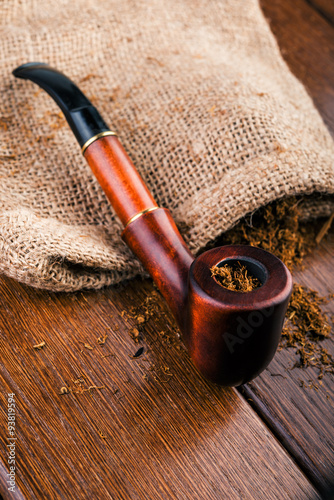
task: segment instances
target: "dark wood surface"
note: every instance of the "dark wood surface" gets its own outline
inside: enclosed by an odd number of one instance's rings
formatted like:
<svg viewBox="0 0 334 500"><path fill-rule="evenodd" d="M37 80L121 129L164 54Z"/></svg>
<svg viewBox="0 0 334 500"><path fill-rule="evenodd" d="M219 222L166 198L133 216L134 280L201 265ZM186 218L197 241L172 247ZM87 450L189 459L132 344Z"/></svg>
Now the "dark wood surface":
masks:
<svg viewBox="0 0 334 500"><path fill-rule="evenodd" d="M128 285L95 293L55 294L34 290L3 278L1 285L1 350L3 357L1 394L15 393L17 408L17 451L18 483L26 498L138 498L142 499L175 498L181 499L252 498L267 498L269 490L272 498L308 498L314 494L313 488L292 460L241 396L233 389L224 389L204 381L194 369L179 340L168 310L159 299L157 313L145 324L143 340L139 343L133 341L129 333L138 323L126 313L134 302L143 311L147 295L152 296L151 283L135 281ZM132 358L141 344L146 351L140 358ZM61 387L71 387L70 394L60 395ZM104 345L97 344L97 338L108 335ZM46 345L38 351L32 347L44 341Z"/></svg>
<svg viewBox="0 0 334 500"><path fill-rule="evenodd" d="M306 0L295 0L291 2L284 0L260 0L263 11L277 40L283 56L294 75L302 81L331 132L334 134L334 46L333 23L328 21Z"/></svg>
<svg viewBox="0 0 334 500"><path fill-rule="evenodd" d="M322 381L317 380L318 370L314 368L290 370L297 360L294 348L277 353L268 370L245 388L244 394L251 398L254 406L306 474L321 491L333 485L334 476L333 385L333 377L327 374ZM334 136L334 24L327 20L309 4L301 0L293 2L270 1L261 2L265 15L271 22L271 26L286 61L295 75L302 80L324 119L332 135ZM305 270L294 273L294 281L319 291L324 296L334 292L334 230L332 226L329 234L305 261ZM325 340L322 345L334 356L334 340ZM330 317L334 315L334 301L332 300L325 309ZM293 31L293 26L299 27Z"/></svg>
<svg viewBox="0 0 334 500"><path fill-rule="evenodd" d="M309 4L317 10L329 23L333 24L334 22L334 2L331 0L308 0Z"/></svg>
<svg viewBox="0 0 334 500"><path fill-rule="evenodd" d="M32 289L3 277L0 284L1 406L1 444L0 491L4 498L74 499L161 499L317 498L314 486L323 490L330 482L330 464L333 460L332 405L330 381L326 379L318 390L300 387L300 381L316 377L312 371L286 370L294 361L293 352L281 351L262 376L240 391L220 388L203 380L193 367L178 337L178 332L162 299L156 299L151 282L139 280L103 291L71 294L53 294ZM333 26L306 1L298 0L292 5L286 1L261 0L262 4L287 61L294 73L304 82L330 129L334 134L334 103ZM331 233L307 261L307 268L295 278L326 294L333 275L334 237ZM7 491L5 450L6 394L14 391L17 405L17 483L23 495L13 496ZM144 352L138 357L134 356L142 345ZM40 350L32 346L46 342ZM60 394L65 388L71 388L68 394Z"/></svg>
<svg viewBox="0 0 334 500"><path fill-rule="evenodd" d="M325 490L333 484L334 472L334 439L333 432L334 398L333 375L327 375L321 380L317 379L318 369L311 367L306 369L292 368L298 359L293 348L278 352L266 371L259 377L244 387L242 392L255 409L293 457L304 472L321 491ZM305 270L294 274L295 281L318 291L328 297L329 290L333 291L333 275L330 281L334 260L334 230L329 237L305 261ZM333 340L326 340L321 343L334 357L334 345ZM332 300L325 308L330 315L334 315L334 304Z"/></svg>

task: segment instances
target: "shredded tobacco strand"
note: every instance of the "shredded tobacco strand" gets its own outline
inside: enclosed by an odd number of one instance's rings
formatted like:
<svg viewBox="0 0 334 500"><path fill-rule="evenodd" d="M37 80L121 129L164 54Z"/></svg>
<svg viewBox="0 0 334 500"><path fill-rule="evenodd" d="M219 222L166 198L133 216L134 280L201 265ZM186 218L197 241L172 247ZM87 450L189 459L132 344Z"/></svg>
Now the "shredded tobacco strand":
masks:
<svg viewBox="0 0 334 500"><path fill-rule="evenodd" d="M93 350L94 348L88 344L84 342L80 341L84 346L84 348L89 350Z"/></svg>
<svg viewBox="0 0 334 500"><path fill-rule="evenodd" d="M45 341L42 341L41 343L34 345L33 346L34 349L39 350L43 348L46 344Z"/></svg>
<svg viewBox="0 0 334 500"><path fill-rule="evenodd" d="M90 385L87 387L86 377L84 376L80 376L80 377L74 380L72 380L73 384L74 384L73 387L69 386L65 386L61 387L59 394L59 395L63 395L71 393L74 394L82 394L86 392L92 393L90 392L93 390L100 390L105 389L105 385L98 386L94 385Z"/></svg>
<svg viewBox="0 0 334 500"><path fill-rule="evenodd" d="M59 394L59 395L63 395L68 394L71 392L69 388L65 386L64 386L62 387L61 388Z"/></svg>
<svg viewBox="0 0 334 500"><path fill-rule="evenodd" d="M106 335L105 333L104 335L97 338L97 344L102 345L104 345L108 337L107 333Z"/></svg>
<svg viewBox="0 0 334 500"><path fill-rule="evenodd" d="M210 269L212 278L213 276L218 284L227 289L234 291L245 293L253 290L261 286L261 282L255 277L249 274L247 267L243 265L238 261L235 266L231 266L227 264L223 266L214 266Z"/></svg>

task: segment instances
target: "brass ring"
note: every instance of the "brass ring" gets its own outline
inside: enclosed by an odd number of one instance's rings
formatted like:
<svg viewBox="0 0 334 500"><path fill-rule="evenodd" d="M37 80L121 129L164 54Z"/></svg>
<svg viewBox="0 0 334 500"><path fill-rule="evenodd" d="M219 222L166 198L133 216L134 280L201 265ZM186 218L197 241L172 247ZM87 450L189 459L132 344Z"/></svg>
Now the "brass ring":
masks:
<svg viewBox="0 0 334 500"><path fill-rule="evenodd" d="M125 230L129 225L131 223L143 215L149 212L159 209L160 207L157 206L155 207L148 208L136 214L132 217L129 220L124 227Z"/></svg>
<svg viewBox="0 0 334 500"><path fill-rule="evenodd" d="M110 136L117 136L117 133L113 131L110 130L108 131L101 132L92 137L85 142L81 149L82 153L83 155L88 146L98 139L103 137Z"/></svg>

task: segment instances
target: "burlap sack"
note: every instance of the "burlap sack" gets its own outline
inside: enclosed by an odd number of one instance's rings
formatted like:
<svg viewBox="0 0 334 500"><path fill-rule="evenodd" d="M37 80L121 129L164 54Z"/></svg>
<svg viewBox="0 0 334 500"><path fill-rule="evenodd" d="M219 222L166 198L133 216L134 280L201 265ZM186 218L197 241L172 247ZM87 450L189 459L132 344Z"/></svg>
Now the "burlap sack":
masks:
<svg viewBox="0 0 334 500"><path fill-rule="evenodd" d="M50 97L31 82L15 80L11 73L16 66L29 61L46 62L64 72L76 82L99 109L110 126L118 131L121 140L160 205L170 209L192 250L196 252L247 213L277 198L288 195L320 193L322 197L306 205L308 215L329 214L333 207L334 180L333 171L334 146L333 142L302 85L291 75L280 55L277 46L256 0L138 0L23 0L3 0L0 5L0 69L0 171L1 225L0 232L0 271L30 285L53 290L75 290L110 285L144 271L120 238L121 227L103 193L82 157L73 135Z"/></svg>

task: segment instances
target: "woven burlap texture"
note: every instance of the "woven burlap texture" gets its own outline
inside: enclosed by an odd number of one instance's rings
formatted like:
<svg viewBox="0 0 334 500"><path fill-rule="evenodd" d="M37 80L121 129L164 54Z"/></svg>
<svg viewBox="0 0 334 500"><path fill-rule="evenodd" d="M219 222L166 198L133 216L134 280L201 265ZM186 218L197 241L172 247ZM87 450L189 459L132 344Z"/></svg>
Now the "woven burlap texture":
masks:
<svg viewBox="0 0 334 500"><path fill-rule="evenodd" d="M144 271L120 238L121 225L83 158L73 135L52 99L31 82L14 79L11 73L16 66L31 61L46 62L62 71L75 81L92 101L112 128L118 131L120 139L149 187L159 205L170 209L188 244L195 253L233 225L244 215L282 196L318 194L318 199L307 205L310 216L326 215L333 209L334 177L333 163L334 149L333 142L304 88L292 75L281 58L278 47L256 0L121 0L24 0L4 0L0 6L0 176L0 271L30 285L57 291L71 291L114 284Z"/></svg>

